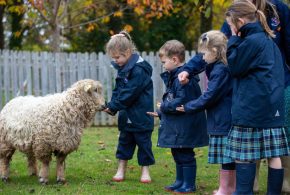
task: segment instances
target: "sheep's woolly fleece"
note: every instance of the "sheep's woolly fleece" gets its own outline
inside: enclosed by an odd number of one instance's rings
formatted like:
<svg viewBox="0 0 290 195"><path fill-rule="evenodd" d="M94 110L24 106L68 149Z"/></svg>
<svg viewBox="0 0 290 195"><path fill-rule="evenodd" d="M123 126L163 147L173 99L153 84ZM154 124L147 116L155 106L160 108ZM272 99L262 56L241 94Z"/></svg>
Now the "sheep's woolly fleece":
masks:
<svg viewBox="0 0 290 195"><path fill-rule="evenodd" d="M42 97L27 96L23 97L18 97L8 102L1 112L0 115L0 142L4 143L22 151L22 152L29 153L36 148L38 150L33 152L36 157L42 155L39 153L44 153L57 151L66 154L76 149L80 143L83 128L88 126L98 110L100 110L105 101L101 95L102 85L97 81L86 79L77 82L64 92ZM41 144L40 148L36 146Z"/></svg>

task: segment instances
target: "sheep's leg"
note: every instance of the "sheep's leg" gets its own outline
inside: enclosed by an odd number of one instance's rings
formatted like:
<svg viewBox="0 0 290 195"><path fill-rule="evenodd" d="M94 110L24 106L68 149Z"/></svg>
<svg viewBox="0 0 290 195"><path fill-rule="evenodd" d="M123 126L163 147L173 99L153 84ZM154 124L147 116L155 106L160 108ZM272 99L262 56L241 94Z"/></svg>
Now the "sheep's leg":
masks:
<svg viewBox="0 0 290 195"><path fill-rule="evenodd" d="M51 157L44 159L40 159L41 163L42 163L41 168L39 174L39 182L42 184L47 184L48 182L49 166L51 158Z"/></svg>
<svg viewBox="0 0 290 195"><path fill-rule="evenodd" d="M37 175L37 162L35 156L32 154L27 154L28 166L29 175L32 176Z"/></svg>
<svg viewBox="0 0 290 195"><path fill-rule="evenodd" d="M1 143L0 146L0 173L2 181L7 182L8 182L9 174L9 168L10 162L15 151L15 149L8 146L8 145Z"/></svg>
<svg viewBox="0 0 290 195"><path fill-rule="evenodd" d="M61 184L65 184L66 183L65 176L65 163L66 155L64 154L59 154L55 157L57 158L57 162L56 166L57 170L57 183Z"/></svg>

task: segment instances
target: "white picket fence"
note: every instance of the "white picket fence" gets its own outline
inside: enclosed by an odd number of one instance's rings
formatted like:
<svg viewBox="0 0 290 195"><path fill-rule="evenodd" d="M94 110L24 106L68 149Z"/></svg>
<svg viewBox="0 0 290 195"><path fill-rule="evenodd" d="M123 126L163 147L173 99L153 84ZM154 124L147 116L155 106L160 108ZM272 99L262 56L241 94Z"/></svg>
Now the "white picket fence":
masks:
<svg viewBox="0 0 290 195"><path fill-rule="evenodd" d="M103 85L103 91L105 99L109 101L112 94L116 72L110 64L110 60L107 55L101 53L59 53L37 52L3 50L0 53L0 95L1 99L0 104L0 111L8 101L17 96L33 95L38 96L60 92L68 88L70 85L79 80L88 78L101 81ZM154 97L154 102L160 101L164 90L164 85L159 75L163 70L157 54L153 52L142 52L141 56L152 65L153 69ZM100 126L113 125L117 124L116 117L110 116L103 112L100 112L95 115L94 125ZM202 89L206 88L206 79L204 74L200 75ZM186 61L196 53L194 52L186 52Z"/></svg>

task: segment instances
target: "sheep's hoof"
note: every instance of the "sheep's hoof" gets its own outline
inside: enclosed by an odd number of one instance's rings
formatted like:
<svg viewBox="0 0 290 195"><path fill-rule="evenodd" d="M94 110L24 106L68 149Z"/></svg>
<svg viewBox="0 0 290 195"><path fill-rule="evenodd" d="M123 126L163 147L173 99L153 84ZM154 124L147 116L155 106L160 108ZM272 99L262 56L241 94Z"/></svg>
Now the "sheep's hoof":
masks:
<svg viewBox="0 0 290 195"><path fill-rule="evenodd" d="M47 185L48 184L48 180L43 178L39 178L39 182L43 185Z"/></svg>
<svg viewBox="0 0 290 195"><path fill-rule="evenodd" d="M8 183L9 182L9 178L7 177L3 177L1 178L4 183Z"/></svg>
<svg viewBox="0 0 290 195"><path fill-rule="evenodd" d="M57 184L62 185L66 184L66 180L64 179L57 179Z"/></svg>

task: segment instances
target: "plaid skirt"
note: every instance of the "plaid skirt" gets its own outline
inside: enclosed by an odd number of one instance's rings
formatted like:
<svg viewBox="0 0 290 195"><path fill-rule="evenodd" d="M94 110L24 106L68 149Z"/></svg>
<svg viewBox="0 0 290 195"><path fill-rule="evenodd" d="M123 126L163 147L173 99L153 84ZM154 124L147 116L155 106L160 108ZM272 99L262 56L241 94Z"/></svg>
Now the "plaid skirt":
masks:
<svg viewBox="0 0 290 195"><path fill-rule="evenodd" d="M234 162L234 160L224 155L225 149L226 149L227 141L228 140L227 137L229 136L225 136L219 135L220 136L214 135L210 135L209 137L208 162L208 163L213 164L223 164L230 163Z"/></svg>
<svg viewBox="0 0 290 195"><path fill-rule="evenodd" d="M228 138L228 144L225 151L225 155L239 161L253 161L265 158L270 158L284 156L288 156L290 151L289 150L284 128L271 128L267 129L257 128L249 128L237 126L233 126L229 133Z"/></svg>
<svg viewBox="0 0 290 195"><path fill-rule="evenodd" d="M288 86L285 90L285 131L288 141L288 147L290 147L290 86Z"/></svg>

